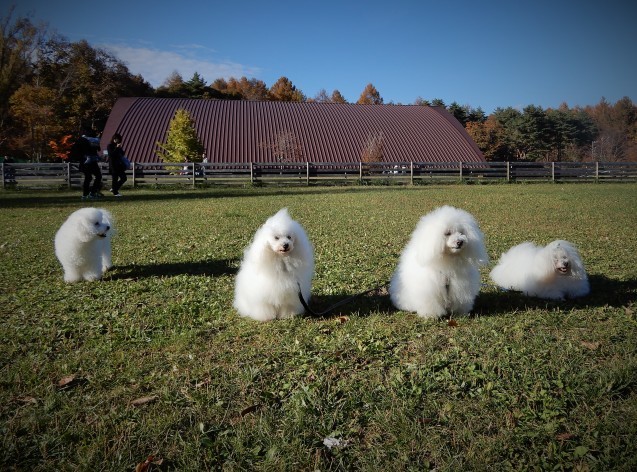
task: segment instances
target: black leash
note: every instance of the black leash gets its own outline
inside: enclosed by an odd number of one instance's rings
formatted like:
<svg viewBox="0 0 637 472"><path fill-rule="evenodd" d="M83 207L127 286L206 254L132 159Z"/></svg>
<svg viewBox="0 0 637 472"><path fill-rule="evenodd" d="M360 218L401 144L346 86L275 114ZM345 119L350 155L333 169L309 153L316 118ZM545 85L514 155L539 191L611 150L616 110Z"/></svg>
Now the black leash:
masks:
<svg viewBox="0 0 637 472"><path fill-rule="evenodd" d="M384 287L388 285L388 283L383 284L363 292L353 295L342 300L332 305L325 310L321 312L316 312L309 307L303 296L300 285L297 281L298 291L298 297L300 301L307 313L313 316L320 317L325 315L329 313L336 308L348 303L353 300L357 298L365 295L379 290Z"/></svg>

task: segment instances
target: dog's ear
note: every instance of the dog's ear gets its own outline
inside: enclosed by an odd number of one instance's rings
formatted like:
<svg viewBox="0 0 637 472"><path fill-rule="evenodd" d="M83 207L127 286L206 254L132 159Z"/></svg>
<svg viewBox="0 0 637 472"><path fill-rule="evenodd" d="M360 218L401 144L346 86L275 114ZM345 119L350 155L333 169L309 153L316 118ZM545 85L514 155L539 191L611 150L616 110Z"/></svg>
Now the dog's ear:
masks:
<svg viewBox="0 0 637 472"><path fill-rule="evenodd" d="M468 249L468 257L472 259L476 264L485 265L489 263L489 257L486 250L484 234L482 232L475 221L467 227L466 234L469 240Z"/></svg>
<svg viewBox="0 0 637 472"><path fill-rule="evenodd" d="M94 218L90 218L87 214L76 217L76 236L80 241L85 242L91 241L95 236L96 233L95 228L95 223Z"/></svg>
<svg viewBox="0 0 637 472"><path fill-rule="evenodd" d="M415 240L411 243L415 244L415 254L417 262L421 265L427 265L434 259L441 256L445 250L446 239L443 233L438 230L435 225L427 225L417 229L412 237Z"/></svg>
<svg viewBox="0 0 637 472"><path fill-rule="evenodd" d="M580 255L576 247L567 242L561 246L567 251L569 259L571 266L571 272L572 276L576 278L581 279L587 278L586 270L585 269Z"/></svg>
<svg viewBox="0 0 637 472"><path fill-rule="evenodd" d="M107 210L103 209L100 209L100 210L102 214L102 222L107 225L110 226L111 230L113 229L114 225L114 220L111 213Z"/></svg>

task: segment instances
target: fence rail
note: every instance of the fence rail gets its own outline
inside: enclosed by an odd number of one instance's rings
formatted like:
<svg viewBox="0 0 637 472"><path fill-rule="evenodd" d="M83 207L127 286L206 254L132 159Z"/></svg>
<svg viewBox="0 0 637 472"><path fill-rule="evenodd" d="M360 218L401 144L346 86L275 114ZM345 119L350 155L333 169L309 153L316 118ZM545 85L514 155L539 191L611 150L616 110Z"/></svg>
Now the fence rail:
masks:
<svg viewBox="0 0 637 472"><path fill-rule="evenodd" d="M491 162L471 163L455 162L443 163L421 162L365 163L361 162L341 163L314 163L306 162L284 163L195 163L181 164L159 163L133 163L131 169L127 171L128 185L136 186L174 184L192 186L282 183L305 185L328 183L365 183L375 182L405 184L468 181L610 181L637 182L637 163L629 162L519 162ZM75 164L67 163L2 163L2 188L23 187L39 188L54 186L73 188L82 186L83 176ZM106 164L101 164L105 180L109 178Z"/></svg>

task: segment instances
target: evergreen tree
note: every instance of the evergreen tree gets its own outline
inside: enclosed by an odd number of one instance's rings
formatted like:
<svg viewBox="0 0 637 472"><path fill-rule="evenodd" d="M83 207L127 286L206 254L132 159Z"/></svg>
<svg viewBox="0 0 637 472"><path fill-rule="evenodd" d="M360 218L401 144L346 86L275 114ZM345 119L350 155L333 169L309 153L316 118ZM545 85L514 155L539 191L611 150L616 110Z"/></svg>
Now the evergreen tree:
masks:
<svg viewBox="0 0 637 472"><path fill-rule="evenodd" d="M468 121L466 108L460 105L454 101L449 105L448 110L464 127Z"/></svg>
<svg viewBox="0 0 637 472"><path fill-rule="evenodd" d="M193 77L188 81L184 83L185 90L189 98L201 98L205 96L206 86L204 78L197 72L194 72Z"/></svg>
<svg viewBox="0 0 637 472"><path fill-rule="evenodd" d="M486 121L487 117L485 113L482 109L483 108L479 107L476 109L470 107L467 114L467 121L470 122L474 122L483 123Z"/></svg>
<svg viewBox="0 0 637 472"><path fill-rule="evenodd" d="M156 152L161 161L178 163L185 162L201 162L204 150L204 146L199 139L195 128L195 124L187 110L183 109L177 109L175 114L169 125L165 143L157 143L157 148Z"/></svg>

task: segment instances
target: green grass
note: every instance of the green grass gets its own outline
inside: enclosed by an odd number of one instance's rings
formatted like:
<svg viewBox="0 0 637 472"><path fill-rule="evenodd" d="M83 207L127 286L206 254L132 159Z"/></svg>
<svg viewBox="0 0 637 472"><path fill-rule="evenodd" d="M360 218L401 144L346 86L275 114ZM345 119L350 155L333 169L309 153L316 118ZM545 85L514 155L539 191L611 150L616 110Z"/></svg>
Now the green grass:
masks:
<svg viewBox="0 0 637 472"><path fill-rule="evenodd" d="M101 282L66 285L51 245L55 233L68 214L81 206L77 192L0 192L0 468L4 470L132 470L152 454L164 461L152 470L581 470L637 470L637 415L637 186L630 184L529 185L378 187L129 190L123 200L105 199L98 204L112 211L119 230L113 242L114 268ZM525 239L544 244L561 237L578 245L591 279L592 295L576 301L551 302L495 290L483 271L484 286L471 316L457 319L457 327L394 310L382 291L361 298L329 316L262 323L240 318L232 308L234 278L244 246L266 218L285 205L303 225L315 246L316 268L312 305L319 311L337 300L387 281L419 217L442 204L455 205L475 214L485 234L492 265L503 251ZM327 437L339 438L345 447L328 449L322 442ZM75 376L66 386L57 385L66 376ZM137 406L133 401L146 397L151 400Z"/></svg>

